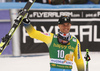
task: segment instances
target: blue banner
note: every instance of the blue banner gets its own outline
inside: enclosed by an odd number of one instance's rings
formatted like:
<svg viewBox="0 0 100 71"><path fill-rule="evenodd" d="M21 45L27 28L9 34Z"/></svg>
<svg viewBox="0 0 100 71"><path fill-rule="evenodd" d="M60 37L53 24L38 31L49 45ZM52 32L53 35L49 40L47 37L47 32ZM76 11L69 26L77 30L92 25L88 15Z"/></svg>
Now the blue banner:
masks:
<svg viewBox="0 0 100 71"><path fill-rule="evenodd" d="M36 3L36 2L32 5L31 9L65 9L78 8L85 8L83 9L88 8L100 8L100 4L72 4L58 5L54 5L48 4ZM7 2L5 3L0 3L0 9L20 9L24 7L26 3L27 2L18 3L20 2Z"/></svg>

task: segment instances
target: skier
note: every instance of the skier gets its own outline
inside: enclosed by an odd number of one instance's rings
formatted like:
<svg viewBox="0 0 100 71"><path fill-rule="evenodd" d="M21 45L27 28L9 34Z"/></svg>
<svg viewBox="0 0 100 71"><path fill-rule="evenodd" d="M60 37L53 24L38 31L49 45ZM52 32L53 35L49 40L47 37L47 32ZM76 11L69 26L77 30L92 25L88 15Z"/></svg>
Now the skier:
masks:
<svg viewBox="0 0 100 71"><path fill-rule="evenodd" d="M78 71L84 71L84 64L81 52L81 49L79 40L75 37L71 35L70 34L70 33L71 21L69 16L63 16L59 18L58 22L58 26L60 30L61 31L57 34L49 33L45 33L35 30L33 26L30 24L30 20L27 18L26 17L23 21L23 23L25 27L27 32L31 38L34 38L42 41L47 44L49 50L50 60L50 71L72 71L73 59L73 57L76 64Z"/></svg>

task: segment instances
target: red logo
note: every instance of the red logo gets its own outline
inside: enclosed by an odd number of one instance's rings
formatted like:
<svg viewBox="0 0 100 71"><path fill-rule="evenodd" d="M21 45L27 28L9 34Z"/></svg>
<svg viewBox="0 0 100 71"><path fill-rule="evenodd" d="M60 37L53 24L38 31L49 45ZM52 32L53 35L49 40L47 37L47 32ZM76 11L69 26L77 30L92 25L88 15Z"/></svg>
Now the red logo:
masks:
<svg viewBox="0 0 100 71"><path fill-rule="evenodd" d="M50 33L46 33L40 32L43 34L47 36L50 36Z"/></svg>

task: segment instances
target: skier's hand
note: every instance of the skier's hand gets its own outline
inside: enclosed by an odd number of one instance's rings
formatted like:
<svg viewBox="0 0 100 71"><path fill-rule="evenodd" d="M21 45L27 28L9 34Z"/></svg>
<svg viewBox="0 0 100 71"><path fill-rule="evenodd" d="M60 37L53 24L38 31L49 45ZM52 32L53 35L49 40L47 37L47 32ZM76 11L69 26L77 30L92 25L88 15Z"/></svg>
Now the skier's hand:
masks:
<svg viewBox="0 0 100 71"><path fill-rule="evenodd" d="M84 57L86 61L89 61L90 60L90 56L88 55L87 55Z"/></svg>
<svg viewBox="0 0 100 71"><path fill-rule="evenodd" d="M30 22L29 18L24 18L23 21L24 26L25 25L29 25L30 23Z"/></svg>

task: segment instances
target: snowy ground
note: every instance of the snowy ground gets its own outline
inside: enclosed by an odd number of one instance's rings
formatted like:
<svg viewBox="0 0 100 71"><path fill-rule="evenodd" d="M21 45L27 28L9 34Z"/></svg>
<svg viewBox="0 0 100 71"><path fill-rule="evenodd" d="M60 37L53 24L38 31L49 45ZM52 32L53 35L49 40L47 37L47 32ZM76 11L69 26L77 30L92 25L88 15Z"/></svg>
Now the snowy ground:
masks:
<svg viewBox="0 0 100 71"><path fill-rule="evenodd" d="M49 65L49 60L50 62L49 57L49 55L47 54L48 55L38 56L33 56L35 55L28 56L14 57L0 57L0 71L49 71L50 70ZM100 65L100 52L91 52L89 53L91 57L91 61L89 63L89 71L99 71L100 67L99 69ZM75 64L74 62L72 71L77 71ZM85 54L86 53L82 52L82 55L85 56Z"/></svg>

